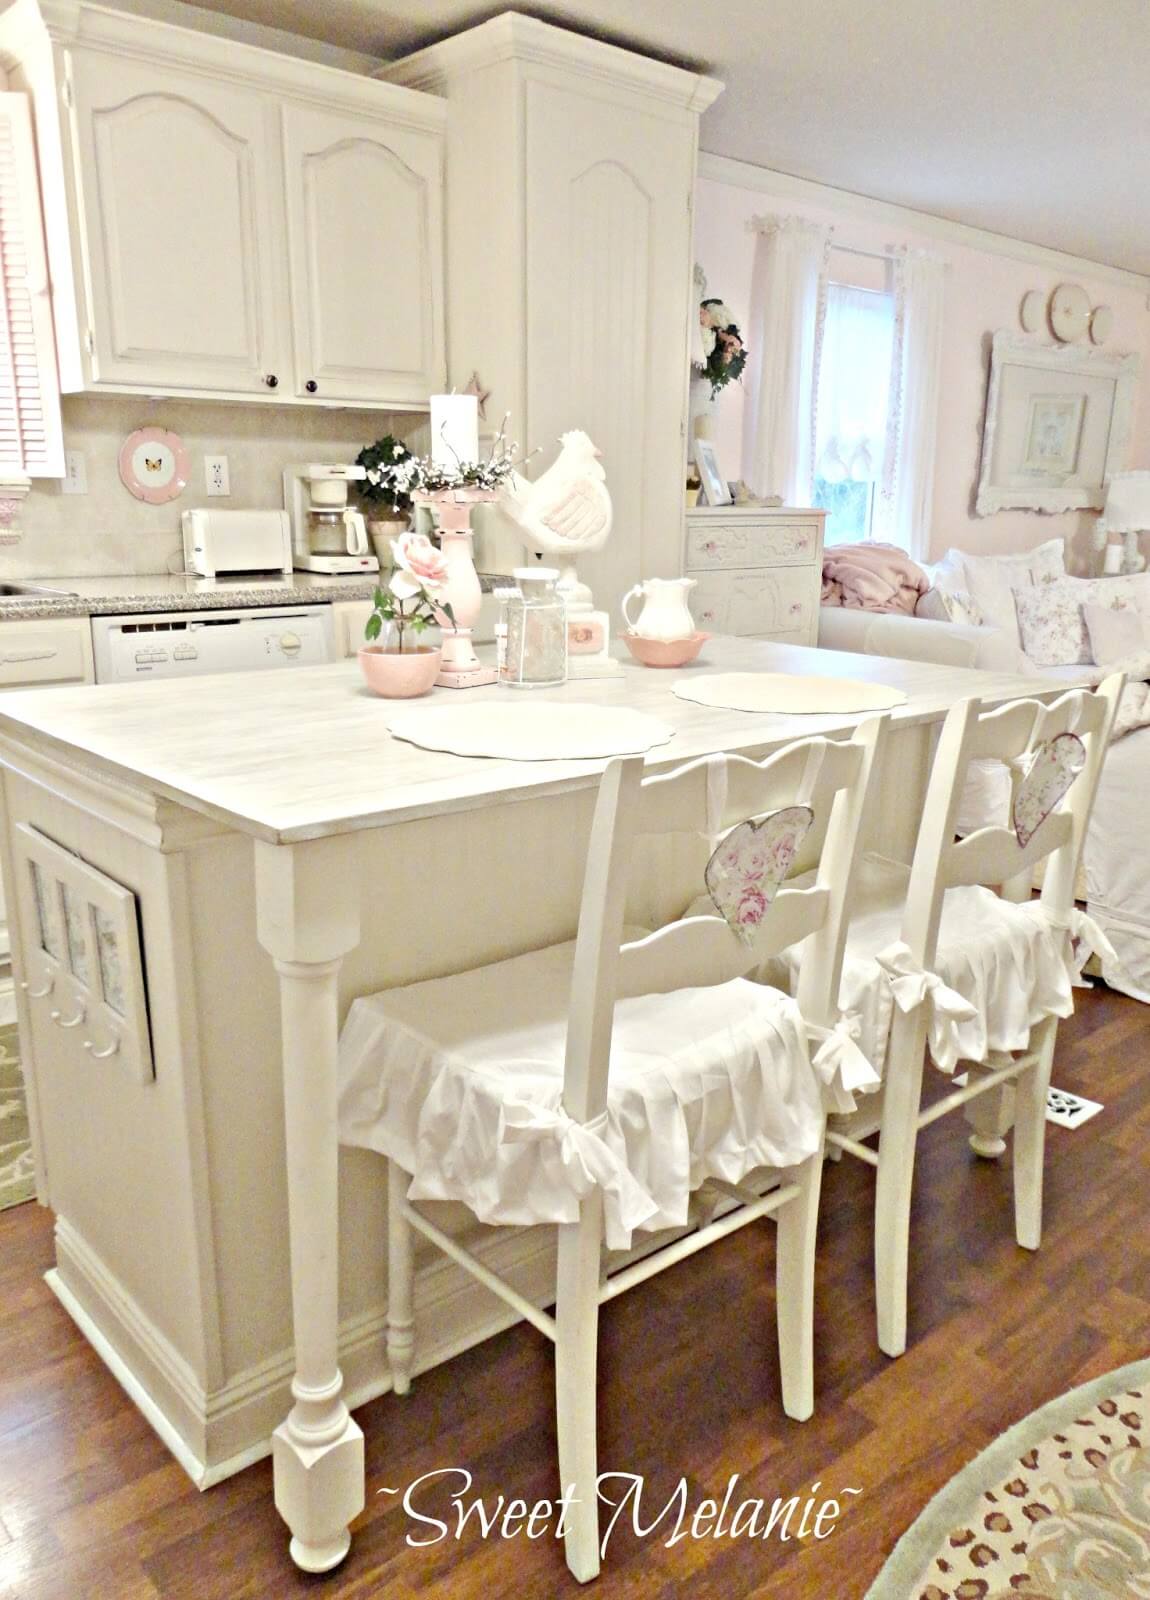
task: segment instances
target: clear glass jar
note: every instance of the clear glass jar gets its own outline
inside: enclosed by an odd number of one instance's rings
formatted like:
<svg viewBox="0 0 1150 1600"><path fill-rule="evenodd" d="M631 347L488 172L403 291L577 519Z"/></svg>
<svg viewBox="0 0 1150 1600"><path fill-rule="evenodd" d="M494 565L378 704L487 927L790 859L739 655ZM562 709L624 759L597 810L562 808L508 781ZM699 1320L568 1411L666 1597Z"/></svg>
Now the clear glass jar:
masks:
<svg viewBox="0 0 1150 1600"><path fill-rule="evenodd" d="M515 568L516 590L507 592L504 602L504 613L507 629L499 675L501 682L513 687L549 687L565 683L567 672L567 632L565 603L556 590L560 574L555 568Z"/></svg>

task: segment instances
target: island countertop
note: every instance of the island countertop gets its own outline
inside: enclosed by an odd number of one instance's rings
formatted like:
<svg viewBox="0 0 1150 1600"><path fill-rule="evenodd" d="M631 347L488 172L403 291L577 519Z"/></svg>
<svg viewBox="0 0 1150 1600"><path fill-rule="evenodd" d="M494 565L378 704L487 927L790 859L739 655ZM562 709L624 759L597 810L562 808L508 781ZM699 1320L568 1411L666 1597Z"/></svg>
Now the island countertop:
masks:
<svg viewBox="0 0 1150 1600"><path fill-rule="evenodd" d="M386 724L403 702L381 700L366 690L355 662L292 670L6 694L0 700L0 738L47 747L58 757L171 800L267 842L286 844L460 810L516 795L555 793L593 783L603 761L522 762L468 758L420 749L390 736ZM908 702L891 712L895 726L938 721L957 697L969 694L997 702L1035 694L1044 686L1019 676L723 637L707 643L704 662L665 672L627 663L618 678L572 681L559 688L533 691L532 699L634 708L671 725L675 737L648 753L648 766L664 766L718 750L752 750L811 733L853 728L859 715L790 716L721 710L683 701L670 692L677 679L722 671L753 670L858 678L905 690ZM507 697L508 690L494 686L464 691L436 690L425 704L465 695L467 703Z"/></svg>

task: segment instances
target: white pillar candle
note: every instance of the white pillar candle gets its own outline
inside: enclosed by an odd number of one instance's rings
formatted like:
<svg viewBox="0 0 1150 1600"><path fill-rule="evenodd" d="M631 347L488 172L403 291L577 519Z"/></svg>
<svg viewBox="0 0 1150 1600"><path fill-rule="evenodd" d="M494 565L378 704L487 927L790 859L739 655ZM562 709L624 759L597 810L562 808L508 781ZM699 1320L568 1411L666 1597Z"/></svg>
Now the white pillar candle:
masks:
<svg viewBox="0 0 1150 1600"><path fill-rule="evenodd" d="M1124 550L1122 545L1108 543L1105 547L1103 571L1106 575L1120 574L1122 570Z"/></svg>
<svg viewBox="0 0 1150 1600"><path fill-rule="evenodd" d="M474 394L431 395L431 456L436 464L451 468L461 463L472 463L478 460L479 453L478 434L478 400Z"/></svg>

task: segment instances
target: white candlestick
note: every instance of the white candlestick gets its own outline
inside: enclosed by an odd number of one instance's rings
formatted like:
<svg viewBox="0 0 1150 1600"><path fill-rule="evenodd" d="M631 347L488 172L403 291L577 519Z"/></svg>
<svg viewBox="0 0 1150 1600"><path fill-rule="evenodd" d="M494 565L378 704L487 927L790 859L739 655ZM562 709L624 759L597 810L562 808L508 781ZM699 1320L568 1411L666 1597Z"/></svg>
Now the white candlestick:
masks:
<svg viewBox="0 0 1150 1600"><path fill-rule="evenodd" d="M450 468L464 462L471 463L477 461L479 454L478 431L478 398L471 394L431 395L431 456L436 464Z"/></svg>
<svg viewBox="0 0 1150 1600"><path fill-rule="evenodd" d="M1121 545L1109 543L1105 546L1103 571L1105 575L1121 574L1122 568L1124 551Z"/></svg>

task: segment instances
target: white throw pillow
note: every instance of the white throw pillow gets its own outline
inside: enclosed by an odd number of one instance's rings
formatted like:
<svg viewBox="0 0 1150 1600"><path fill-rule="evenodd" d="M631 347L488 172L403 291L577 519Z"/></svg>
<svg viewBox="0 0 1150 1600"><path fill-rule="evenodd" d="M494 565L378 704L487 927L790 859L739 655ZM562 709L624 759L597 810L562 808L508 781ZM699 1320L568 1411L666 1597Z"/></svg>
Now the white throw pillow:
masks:
<svg viewBox="0 0 1150 1600"><path fill-rule="evenodd" d="M915 616L929 620L973 626L981 626L983 622L982 614L972 596L967 591L960 589L950 589L935 586L919 597L915 607Z"/></svg>
<svg viewBox="0 0 1150 1600"><path fill-rule="evenodd" d="M966 585L987 625L1003 628L1013 636L1019 637L1019 626L1014 597L1014 590L1036 585L1049 584L1065 577L1065 545L1061 539L1052 539L1028 552L998 556L963 556Z"/></svg>
<svg viewBox="0 0 1150 1600"><path fill-rule="evenodd" d="M1017 620L1023 650L1032 663L1038 667L1089 664L1092 660L1090 639L1083 614L1083 600L1067 581L1019 587L1014 592Z"/></svg>
<svg viewBox="0 0 1150 1600"><path fill-rule="evenodd" d="M1150 648L1150 626L1134 604L1116 606L1089 603L1082 607L1094 661L1097 665L1108 666L1129 656L1142 653Z"/></svg>

